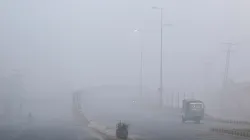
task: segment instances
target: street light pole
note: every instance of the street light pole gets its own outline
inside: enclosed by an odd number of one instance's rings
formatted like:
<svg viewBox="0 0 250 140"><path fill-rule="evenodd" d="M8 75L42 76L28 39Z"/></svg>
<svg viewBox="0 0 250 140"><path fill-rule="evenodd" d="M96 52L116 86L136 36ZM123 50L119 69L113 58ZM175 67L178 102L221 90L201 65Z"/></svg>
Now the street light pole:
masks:
<svg viewBox="0 0 250 140"><path fill-rule="evenodd" d="M139 84L140 87L140 92L139 90L140 95L139 95L142 100L143 90L143 43L142 39L141 30L135 29L134 32L139 32L140 34L140 50L141 48L140 53L140 78L139 79L140 83L139 81L140 85Z"/></svg>
<svg viewBox="0 0 250 140"><path fill-rule="evenodd" d="M142 39L140 44L141 46L141 47L140 62L141 60L140 65L141 63L140 68L140 97L142 100L143 90L143 48Z"/></svg>
<svg viewBox="0 0 250 140"><path fill-rule="evenodd" d="M225 95L226 97L226 93L228 89L228 79L230 66L230 62L231 52L233 50L231 50L234 45L237 45L234 43L228 42L230 43L224 43L222 44L228 45L226 56L225 72L224 73L223 86L222 93L220 99L221 113L223 113L223 109L225 104L224 105L223 99Z"/></svg>
<svg viewBox="0 0 250 140"><path fill-rule="evenodd" d="M155 9L160 10L160 88L159 86L160 97L159 101L160 103L160 107L164 106L163 105L163 8L156 7L152 7L152 9Z"/></svg>
<svg viewBox="0 0 250 140"><path fill-rule="evenodd" d="M226 59L225 69L223 83L223 89L225 90L227 88L228 80L228 75L229 71L230 63L231 49L233 45L236 45L232 43L226 43L224 44L228 45Z"/></svg>
<svg viewBox="0 0 250 140"><path fill-rule="evenodd" d="M161 50L160 54L161 52L160 59L160 105L162 108L163 104L163 11L162 13L163 9L161 8L160 7L161 15Z"/></svg>

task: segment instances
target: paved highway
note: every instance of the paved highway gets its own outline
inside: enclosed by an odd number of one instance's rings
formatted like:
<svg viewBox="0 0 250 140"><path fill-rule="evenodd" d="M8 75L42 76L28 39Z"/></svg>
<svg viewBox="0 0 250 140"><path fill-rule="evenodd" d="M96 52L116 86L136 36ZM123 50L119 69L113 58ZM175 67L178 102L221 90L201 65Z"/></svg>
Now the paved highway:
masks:
<svg viewBox="0 0 250 140"><path fill-rule="evenodd" d="M78 124L66 121L62 121L52 120L51 121L41 122L37 122L33 124L27 124L11 125L13 126L8 125L0 126L0 139L3 140L96 140L101 137L86 127L77 125Z"/></svg>
<svg viewBox="0 0 250 140"><path fill-rule="evenodd" d="M101 113L93 114L93 111L88 113L88 115L92 117L92 119L98 121L103 124L111 128L115 128L115 123L122 120L130 124L130 128L129 131L130 135L134 135L138 136L143 139L148 140L207 140L236 140L234 139L240 140L247 139L245 138L237 137L229 135L225 135L216 133L210 131L210 128L215 127L232 128L239 127L243 128L249 126L235 126L232 124L226 124L207 121L202 121L201 124L196 124L192 122L188 122L184 124L181 122L181 118L177 115L179 113L168 110L163 111L158 111L155 109L151 110L139 107L133 106L128 107L120 108L120 110L116 110L115 107L112 109L106 109L105 113ZM104 108L97 108L95 109L104 111Z"/></svg>
<svg viewBox="0 0 250 140"><path fill-rule="evenodd" d="M156 109L146 109L141 107L135 106L119 107L115 106L111 107L99 106L95 106L97 107L89 109L85 108L84 110L87 116L92 120L100 123L109 127L107 128L115 129L115 124L120 120L124 121L130 124L129 132L131 136L136 136L137 139L152 140L243 140L247 138L245 138L228 135L224 135L215 133L208 130L212 127L217 127L232 128L239 127L243 128L248 126L218 123L214 122L204 121L200 124L196 124L192 122L182 123L180 117L178 116L178 112L174 112L170 110L160 111ZM49 120L45 121L37 121L32 124L8 125L0 125L0 139L3 140L90 140L105 139L105 137L99 133L94 132L93 130L88 128L87 125L80 124L79 122L66 120Z"/></svg>

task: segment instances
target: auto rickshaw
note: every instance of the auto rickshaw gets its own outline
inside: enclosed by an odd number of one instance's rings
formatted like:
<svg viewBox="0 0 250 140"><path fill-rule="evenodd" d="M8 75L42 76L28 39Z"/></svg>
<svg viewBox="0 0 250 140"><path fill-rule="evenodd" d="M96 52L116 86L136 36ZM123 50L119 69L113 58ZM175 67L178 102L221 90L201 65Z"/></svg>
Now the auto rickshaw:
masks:
<svg viewBox="0 0 250 140"><path fill-rule="evenodd" d="M119 139L127 140L128 136L128 124L124 123L120 121L117 125L116 128L116 137Z"/></svg>
<svg viewBox="0 0 250 140"><path fill-rule="evenodd" d="M203 102L199 100L191 99L185 99L184 101L183 99L182 114L182 122L185 123L185 121L192 120L190 121L195 121L196 123L200 123L200 122L204 117L204 113L205 107Z"/></svg>

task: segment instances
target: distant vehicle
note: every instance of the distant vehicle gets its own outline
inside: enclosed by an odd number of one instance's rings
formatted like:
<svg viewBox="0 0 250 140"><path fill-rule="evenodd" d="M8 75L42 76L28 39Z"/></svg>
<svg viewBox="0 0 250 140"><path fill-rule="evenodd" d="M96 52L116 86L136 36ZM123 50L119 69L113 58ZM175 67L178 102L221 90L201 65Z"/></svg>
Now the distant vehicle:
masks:
<svg viewBox="0 0 250 140"><path fill-rule="evenodd" d="M127 140L128 136L128 124L124 123L121 122L121 121L117 124L116 129L116 137L119 139Z"/></svg>
<svg viewBox="0 0 250 140"><path fill-rule="evenodd" d="M185 100L183 100L182 113L182 121L183 123L188 120L191 120L197 122L195 123L200 123L200 122L204 117L204 113L205 107L203 102L199 100L189 99Z"/></svg>

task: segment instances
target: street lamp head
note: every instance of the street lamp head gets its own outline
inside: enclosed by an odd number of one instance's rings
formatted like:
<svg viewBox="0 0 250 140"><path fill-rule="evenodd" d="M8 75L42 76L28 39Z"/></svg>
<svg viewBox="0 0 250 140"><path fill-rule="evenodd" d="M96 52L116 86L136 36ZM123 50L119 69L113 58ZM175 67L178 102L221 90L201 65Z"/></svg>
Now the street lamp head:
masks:
<svg viewBox="0 0 250 140"><path fill-rule="evenodd" d="M134 32L137 33L135 32L140 32L140 30L139 29L135 29Z"/></svg>
<svg viewBox="0 0 250 140"><path fill-rule="evenodd" d="M163 9L155 6L154 7L153 5L152 9Z"/></svg>

